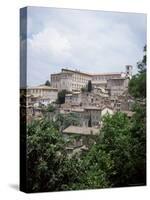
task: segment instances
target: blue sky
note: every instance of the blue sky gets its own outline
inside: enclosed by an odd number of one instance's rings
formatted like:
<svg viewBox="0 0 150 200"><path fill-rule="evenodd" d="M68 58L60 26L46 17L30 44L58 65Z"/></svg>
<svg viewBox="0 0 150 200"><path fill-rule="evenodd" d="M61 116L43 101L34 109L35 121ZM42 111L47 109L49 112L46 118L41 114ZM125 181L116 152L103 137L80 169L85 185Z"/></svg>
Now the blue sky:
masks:
<svg viewBox="0 0 150 200"><path fill-rule="evenodd" d="M51 73L59 72L62 67L67 67L73 69L77 69L81 71L94 73L99 72L119 72L124 71L126 63L134 66L134 72L136 72L136 64L142 57L143 46L146 44L146 15L144 14L96 11L82 10L34 7L28 7L27 30L27 82L28 86L41 84L50 78Z"/></svg>

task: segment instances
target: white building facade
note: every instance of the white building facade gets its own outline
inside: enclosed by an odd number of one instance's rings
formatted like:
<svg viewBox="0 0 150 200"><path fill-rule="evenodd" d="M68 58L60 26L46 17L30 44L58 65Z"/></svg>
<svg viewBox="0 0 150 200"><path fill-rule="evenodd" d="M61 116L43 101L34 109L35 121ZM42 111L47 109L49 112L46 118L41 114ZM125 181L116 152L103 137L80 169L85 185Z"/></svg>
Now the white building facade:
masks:
<svg viewBox="0 0 150 200"><path fill-rule="evenodd" d="M88 82L89 81L91 80L94 88L96 87L100 87L104 89L107 89L107 85L109 80L116 79L120 79L124 78L124 79L133 77L132 76L132 66L128 65L124 68L126 68L126 71L125 72L115 73L108 73L92 74L81 72L77 70L73 70L62 68L61 72L59 73L51 74L51 84L53 88L57 88L59 92L60 91L62 90L75 91L80 91L82 87L83 88L87 86ZM117 81L116 82L117 84Z"/></svg>
<svg viewBox="0 0 150 200"><path fill-rule="evenodd" d="M82 88L86 86L89 80L92 80L92 76L86 73L83 73L79 71L75 70L75 71L67 69L62 69L60 73L52 74L51 75L51 81L52 87L54 87L58 89L59 91L64 89L70 91L80 91L81 89Z"/></svg>
<svg viewBox="0 0 150 200"><path fill-rule="evenodd" d="M28 95L32 95L33 97L37 97L39 101L40 102L44 104L52 103L52 102L56 101L58 92L58 90L59 89L48 86L43 85L39 86L31 87L27 88L27 93Z"/></svg>

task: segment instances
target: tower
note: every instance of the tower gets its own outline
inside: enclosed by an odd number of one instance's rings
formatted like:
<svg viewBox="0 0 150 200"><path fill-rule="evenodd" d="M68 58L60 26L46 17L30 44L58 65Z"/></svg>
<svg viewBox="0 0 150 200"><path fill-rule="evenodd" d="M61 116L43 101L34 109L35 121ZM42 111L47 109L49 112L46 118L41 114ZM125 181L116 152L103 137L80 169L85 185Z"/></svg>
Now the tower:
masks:
<svg viewBox="0 0 150 200"><path fill-rule="evenodd" d="M127 65L125 66L126 70L126 76L130 78L132 77L132 72L133 66L131 65Z"/></svg>

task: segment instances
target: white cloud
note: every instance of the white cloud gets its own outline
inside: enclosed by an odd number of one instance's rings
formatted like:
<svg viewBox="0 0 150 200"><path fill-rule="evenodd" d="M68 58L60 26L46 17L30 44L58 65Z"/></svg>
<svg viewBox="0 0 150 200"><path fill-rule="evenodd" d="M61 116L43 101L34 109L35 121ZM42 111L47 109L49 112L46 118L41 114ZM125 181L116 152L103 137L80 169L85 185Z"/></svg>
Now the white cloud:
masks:
<svg viewBox="0 0 150 200"><path fill-rule="evenodd" d="M52 28L49 28L45 29L41 32L33 36L32 39L28 39L28 46L29 50L31 49L34 53L40 56L43 55L51 57L53 56L56 57L56 56L59 57L68 52L69 52L70 48L70 46L69 42L65 36L61 35L56 29Z"/></svg>
<svg viewBox="0 0 150 200"><path fill-rule="evenodd" d="M46 9L45 13L42 7L40 14L36 12L33 7L34 13L33 17L31 12L29 12L29 29L28 36L29 34L28 43L28 84L37 84L49 78L49 74L58 71L61 67L66 66L77 68L84 71L93 71L97 72L106 71L120 71L124 70L124 66L127 64L135 65L142 53L142 48L145 43L146 28L145 17L143 19L143 15L126 14L118 13L86 11L58 9ZM139 27L137 21L139 17L140 19ZM32 11L31 7L29 11Z"/></svg>

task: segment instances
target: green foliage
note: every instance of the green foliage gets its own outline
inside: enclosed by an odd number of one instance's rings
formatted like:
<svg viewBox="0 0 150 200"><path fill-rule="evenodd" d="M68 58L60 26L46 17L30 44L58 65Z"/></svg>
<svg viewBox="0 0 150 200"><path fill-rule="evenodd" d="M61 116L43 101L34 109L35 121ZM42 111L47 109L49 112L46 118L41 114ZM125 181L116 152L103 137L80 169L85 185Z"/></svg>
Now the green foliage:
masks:
<svg viewBox="0 0 150 200"><path fill-rule="evenodd" d="M92 127L92 123L91 116L90 114L90 118L88 122L88 127Z"/></svg>
<svg viewBox="0 0 150 200"><path fill-rule="evenodd" d="M53 112L57 109L51 104L49 104L46 109L47 112Z"/></svg>
<svg viewBox="0 0 150 200"><path fill-rule="evenodd" d="M79 119L77 115L73 113L63 114L60 113L56 115L55 125L58 130L61 131L65 129L66 128L71 125L75 125L78 126L79 124Z"/></svg>
<svg viewBox="0 0 150 200"><path fill-rule="evenodd" d="M146 67L147 61L147 55L146 57L147 50L147 46L145 44L143 51L144 51L144 55L142 60L142 64L143 62Z"/></svg>
<svg viewBox="0 0 150 200"><path fill-rule="evenodd" d="M111 184L108 179L108 174L110 171L113 165L113 161L111 160L110 155L106 153L103 149L103 146L101 142L94 145L92 146L89 152L85 156L83 160L82 166L84 166L84 169L85 173L82 178L82 186L86 189L91 188L89 189L100 188L111 187Z"/></svg>
<svg viewBox="0 0 150 200"><path fill-rule="evenodd" d="M135 185L146 185L146 149L145 142L146 144L145 131L145 115L142 108L140 111L139 109L131 121L125 114L119 112L111 116L109 115L105 116L103 120L103 126L100 132L99 136L96 140L96 144L92 146L90 150L84 160L85 169L86 173L83 177L83 179L88 188L116 187L128 186ZM140 120L144 117L143 121Z"/></svg>
<svg viewBox="0 0 150 200"><path fill-rule="evenodd" d="M86 86L81 88L81 92L91 92L93 88L92 89L92 84L91 80L89 80L87 85Z"/></svg>
<svg viewBox="0 0 150 200"><path fill-rule="evenodd" d="M132 184L136 184L137 183L145 185L146 183L146 104L136 103L134 107L135 114L133 118L132 119L132 125L131 134L132 138L131 143L132 149L131 153L132 157L132 170L132 176L135 178L132 178Z"/></svg>
<svg viewBox="0 0 150 200"><path fill-rule="evenodd" d="M129 185L128 181L131 164L131 157L130 152L131 148L130 145L131 141L131 137L130 133L131 125L130 121L126 115L119 112L112 116L107 115L104 119L102 133L104 135L103 142L104 148L106 153L110 154L112 160L114 164L114 166L109 174L109 180L112 182L113 186L125 186Z"/></svg>
<svg viewBox="0 0 150 200"><path fill-rule="evenodd" d="M62 90L58 92L58 94L56 102L57 104L61 104L65 103L65 95L69 92L66 90Z"/></svg>
<svg viewBox="0 0 150 200"><path fill-rule="evenodd" d="M57 190L57 185L60 180L61 174L61 167L63 164L64 159L66 156L64 145L65 144L63 139L60 133L55 129L53 125L45 119L37 122L36 121L29 125L27 130L28 134L27 139L27 157L28 179L28 191L40 191Z"/></svg>
<svg viewBox="0 0 150 200"><path fill-rule="evenodd" d="M78 154L76 154L70 158L65 160L63 167L62 165L63 169L63 179L65 184L62 184L61 189L64 190L76 190L83 189L84 185L82 185L82 178L85 172L84 173L84 168L82 164L82 160L80 159Z"/></svg>
<svg viewBox="0 0 150 200"><path fill-rule="evenodd" d="M146 59L146 45L144 48L144 54L143 58L141 62L138 62L137 66L139 70L138 74L133 77L129 83L129 91L132 96L135 97L135 103L133 109L135 113L134 117L132 119L131 137L132 137L131 143L132 149L131 155L132 157L132 168L131 172L133 177L131 180L132 185L139 183L141 186L141 184L145 185L146 183Z"/></svg>
<svg viewBox="0 0 150 200"><path fill-rule="evenodd" d="M140 73L136 75L133 76L129 83L129 92L133 97L138 98L146 98L146 72L141 72L143 73Z"/></svg>
<svg viewBox="0 0 150 200"><path fill-rule="evenodd" d="M145 112L142 107L137 105L135 108L135 115L131 120L124 114L119 112L111 116L110 115L106 115L103 120L103 126L95 141L96 143L91 146L89 144L89 151L77 154L71 157L67 156L66 148L66 143L62 135L59 131L59 127L65 127L64 120L63 115L60 115L56 123L47 121L46 119L39 121L35 121L28 126L27 149L28 182L28 190L32 192L41 191L48 191L89 189L111 187L117 187L135 185L144 185L146 181L146 147L145 142L146 138L145 133L146 129L145 124ZM65 123L69 123L67 119ZM57 123L61 120L61 124Z"/></svg>
<svg viewBox="0 0 150 200"><path fill-rule="evenodd" d="M50 86L51 85L49 80L48 79L45 83L45 86Z"/></svg>
<svg viewBox="0 0 150 200"><path fill-rule="evenodd" d="M145 45L144 50L145 54L144 55L142 61L137 63L137 67L139 70L138 74L134 75L132 78L129 83L129 92L133 97L141 99L146 98L146 47Z"/></svg>
<svg viewBox="0 0 150 200"><path fill-rule="evenodd" d="M84 92L87 92L87 88L86 87L82 87L81 90L82 94Z"/></svg>
<svg viewBox="0 0 150 200"><path fill-rule="evenodd" d="M34 121L28 125L27 132L28 133L27 138L27 173L28 171L27 178L27 192L53 191L68 190L74 187L73 185L81 182L81 174L84 173L81 163L80 158L75 155L71 158L67 157L66 146L66 142L62 136L62 135L55 127L52 122L50 122L44 118L43 120L38 121Z"/></svg>
<svg viewBox="0 0 150 200"><path fill-rule="evenodd" d="M99 135L96 137L94 144L90 146L90 138L86 138L88 144L89 150L79 154L75 154L69 157L66 150L67 140L66 142L62 134L62 130L71 125L79 125L79 120L77 116L71 113L66 115L62 114L57 114L55 121L50 121L46 118L37 121L33 121L27 128L27 176L27 184L29 192L52 191L69 190L90 189L112 187L117 187L137 185L146 185L146 72L145 68L140 67L145 65L145 58L142 59L144 64L139 67L140 70L137 75L133 76L129 84L129 92L135 99L135 104L133 108L134 114L130 120L125 113L118 112L113 115L109 115L104 116L101 130ZM58 101L60 104L64 101L64 97L67 91L61 91L58 96ZM49 106L50 112L54 109ZM80 137L73 137L77 139Z"/></svg>
<svg viewBox="0 0 150 200"><path fill-rule="evenodd" d="M88 82L87 89L87 91L90 92L92 91L92 83L90 79Z"/></svg>

